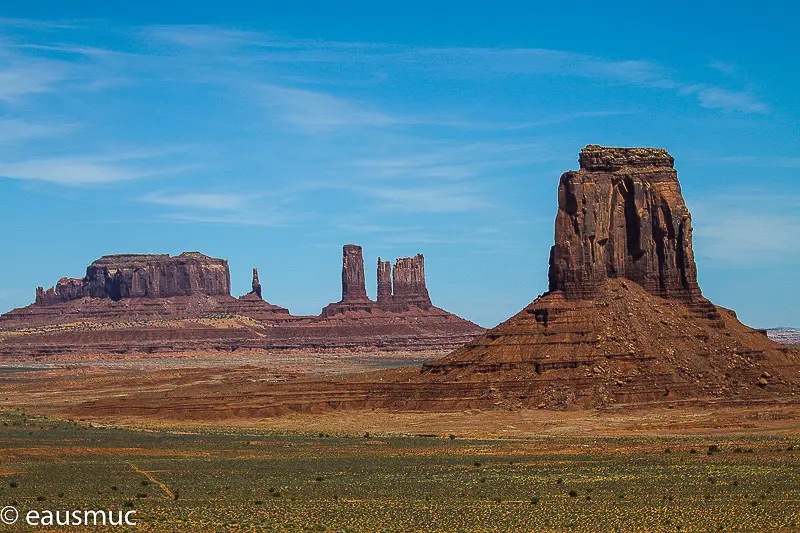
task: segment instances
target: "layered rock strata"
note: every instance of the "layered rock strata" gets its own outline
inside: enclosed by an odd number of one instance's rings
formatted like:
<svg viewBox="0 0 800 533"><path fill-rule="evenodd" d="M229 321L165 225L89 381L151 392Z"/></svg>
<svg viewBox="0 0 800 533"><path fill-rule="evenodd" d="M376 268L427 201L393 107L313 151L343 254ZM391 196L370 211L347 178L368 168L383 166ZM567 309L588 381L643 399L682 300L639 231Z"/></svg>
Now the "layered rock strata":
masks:
<svg viewBox="0 0 800 533"><path fill-rule="evenodd" d="M408 305L394 310L383 308L366 297L361 247L349 245L343 249L343 300L328 307L322 316L292 316L287 309L265 301L257 269L253 269L252 290L238 299L226 294L206 294L206 286L196 281L207 278L181 266L191 254L182 254L177 259L166 256L108 256L92 263L85 278L63 281L50 291L37 290L37 303L0 315L0 357L79 357L103 354L195 353L210 350L233 353L241 348L252 350L409 350L420 351L453 349L485 331L479 326L436 307L423 308ZM169 259L176 260L178 268L165 271L185 274L184 278L161 281L159 266ZM174 286L183 279L184 287L201 287L187 295L161 296L161 288ZM156 282L137 292L125 288L142 280ZM391 269L387 261L388 291L382 298L391 303ZM118 297L114 296L114 281L121 277ZM111 280L109 290L105 284L107 279ZM227 263L223 262L227 281Z"/></svg>

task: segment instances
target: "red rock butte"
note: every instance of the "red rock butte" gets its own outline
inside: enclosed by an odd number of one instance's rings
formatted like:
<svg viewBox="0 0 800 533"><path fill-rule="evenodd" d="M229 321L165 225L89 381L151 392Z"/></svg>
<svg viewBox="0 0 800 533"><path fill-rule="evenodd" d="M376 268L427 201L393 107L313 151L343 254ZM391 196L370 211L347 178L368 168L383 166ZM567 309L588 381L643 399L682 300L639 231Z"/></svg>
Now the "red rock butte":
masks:
<svg viewBox="0 0 800 533"><path fill-rule="evenodd" d="M580 403L594 405L618 401L640 401L710 396L760 395L798 390L799 352L769 340L763 331L749 328L739 322L734 312L714 305L701 295L693 252L691 216L685 204L672 157L664 149L636 148L608 148L590 144L579 153L580 170L563 173L559 183L554 245L550 251L549 290L516 315L442 359L424 365L423 372L435 380L505 380L505 391L519 394L513 402L540 405Z"/></svg>

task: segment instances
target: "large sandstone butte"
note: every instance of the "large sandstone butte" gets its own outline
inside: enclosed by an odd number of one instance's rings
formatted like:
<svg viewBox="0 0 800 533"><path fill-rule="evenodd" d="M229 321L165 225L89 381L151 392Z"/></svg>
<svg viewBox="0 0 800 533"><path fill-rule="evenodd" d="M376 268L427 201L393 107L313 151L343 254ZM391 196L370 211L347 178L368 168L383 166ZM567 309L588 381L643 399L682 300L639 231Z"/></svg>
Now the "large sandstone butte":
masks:
<svg viewBox="0 0 800 533"><path fill-rule="evenodd" d="M664 149L612 148L589 145L580 152L580 170L565 172L560 179L554 243L550 256L549 290L516 315L443 359L423 365L423 374L434 380L497 380L504 383L505 400L546 405L578 403L599 404L611 402L715 396L759 395L797 390L800 379L800 352L768 340L765 332L748 328L738 321L734 312L712 304L700 294L692 245L691 217L685 204L671 156Z"/></svg>

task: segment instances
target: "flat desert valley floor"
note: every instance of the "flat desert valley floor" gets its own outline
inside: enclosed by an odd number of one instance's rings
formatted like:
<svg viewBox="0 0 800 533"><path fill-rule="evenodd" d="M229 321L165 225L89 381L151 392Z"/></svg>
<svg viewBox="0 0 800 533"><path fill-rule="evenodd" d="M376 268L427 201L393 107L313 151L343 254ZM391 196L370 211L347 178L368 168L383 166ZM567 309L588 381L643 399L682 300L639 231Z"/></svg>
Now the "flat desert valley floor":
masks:
<svg viewBox="0 0 800 533"><path fill-rule="evenodd" d="M387 366L414 366L438 354L284 354L271 356L155 358L7 363L1 370L0 503L24 509L136 509L137 531L464 531L797 531L800 518L800 404L792 398L779 402L678 402L587 411L501 410L424 413L334 410L269 418L228 415L225 419L189 420L163 413L149 417L75 416L75 407L94 398L148 392L155 394L188 384L283 380L381 369Z"/></svg>

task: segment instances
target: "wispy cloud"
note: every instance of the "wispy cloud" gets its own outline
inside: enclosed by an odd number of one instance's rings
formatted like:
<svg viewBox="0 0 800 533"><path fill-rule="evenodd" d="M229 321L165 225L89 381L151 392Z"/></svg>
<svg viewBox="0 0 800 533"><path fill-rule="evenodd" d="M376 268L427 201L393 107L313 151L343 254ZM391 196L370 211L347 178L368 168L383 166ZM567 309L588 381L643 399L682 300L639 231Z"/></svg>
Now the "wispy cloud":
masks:
<svg viewBox="0 0 800 533"><path fill-rule="evenodd" d="M488 207L489 203L485 196L480 194L474 187L466 187L456 188L452 186L446 187L420 186L416 187L393 187L367 188L361 189L365 194L378 200L378 210L390 210L408 212L448 213L465 212Z"/></svg>
<svg viewBox="0 0 800 533"><path fill-rule="evenodd" d="M28 65L12 64L0 65L0 100L9 103L19 102L21 98L30 95L50 92L55 90L54 85L64 79L61 69L52 65L46 65L33 63Z"/></svg>
<svg viewBox="0 0 800 533"><path fill-rule="evenodd" d="M695 94L701 106L710 109L719 109L725 112L740 112L746 114L761 114L769 112L769 106L763 102L754 94L744 91L740 91L730 90L725 88L702 85L682 87L680 92L687 94Z"/></svg>
<svg viewBox="0 0 800 533"><path fill-rule="evenodd" d="M693 160L713 165L720 164L728 164L742 166L749 166L765 168L800 168L800 157L782 156L767 154L763 155L743 155L717 156L699 155L692 157Z"/></svg>
<svg viewBox="0 0 800 533"><path fill-rule="evenodd" d="M701 244L695 247L699 256L728 265L746 267L792 263L800 260L800 247L795 236L800 235L800 197L791 195L777 195L772 192L755 189L736 189L705 198L693 208L694 234Z"/></svg>
<svg viewBox="0 0 800 533"><path fill-rule="evenodd" d="M18 119L0 119L0 144L9 144L22 142L34 139L55 138L60 137L74 130L77 126L73 124L50 123L44 122L34 122Z"/></svg>
<svg viewBox="0 0 800 533"><path fill-rule="evenodd" d="M264 104L277 116L303 132L315 133L335 131L345 128L384 127L397 124L400 120L371 108L366 105L333 96L322 92L272 85L264 85L262 89L264 97Z"/></svg>
<svg viewBox="0 0 800 533"><path fill-rule="evenodd" d="M128 156L68 156L25 160L11 163L0 163L0 178L19 180L33 180L53 183L64 186L76 187L106 184L162 175L174 174L192 168L187 166L160 164L139 156Z"/></svg>
<svg viewBox="0 0 800 533"><path fill-rule="evenodd" d="M160 192L148 194L140 198L140 201L165 206L186 208L220 210L237 210L243 208L247 203L247 199L244 195L228 193L177 193L173 192Z"/></svg>

